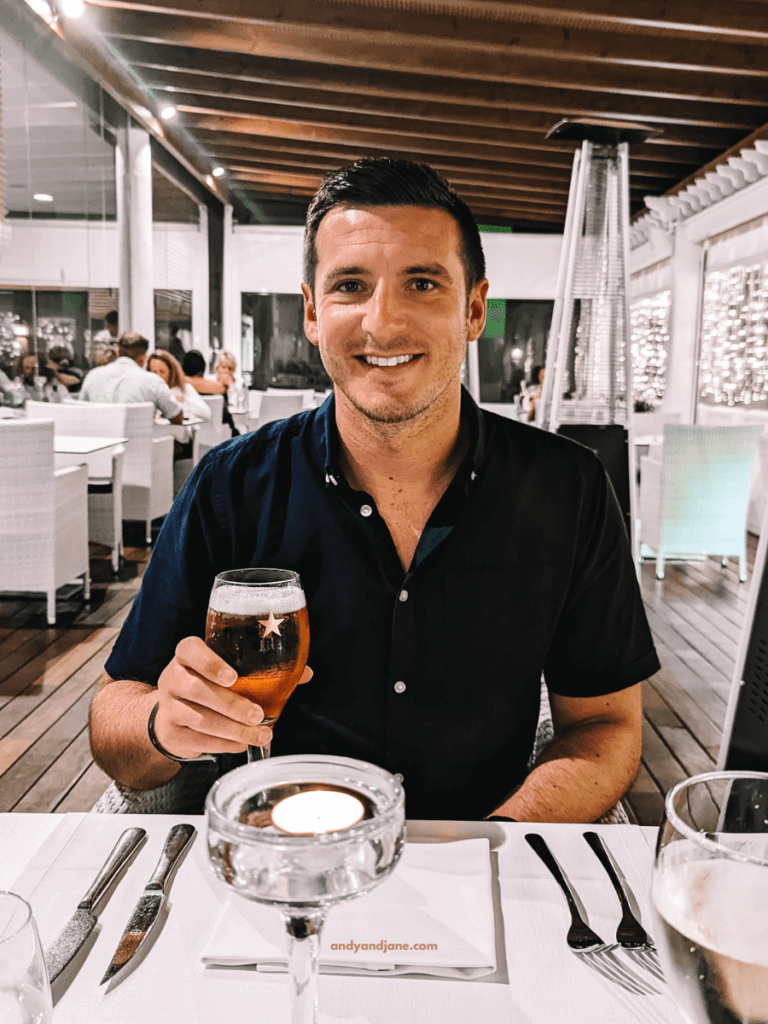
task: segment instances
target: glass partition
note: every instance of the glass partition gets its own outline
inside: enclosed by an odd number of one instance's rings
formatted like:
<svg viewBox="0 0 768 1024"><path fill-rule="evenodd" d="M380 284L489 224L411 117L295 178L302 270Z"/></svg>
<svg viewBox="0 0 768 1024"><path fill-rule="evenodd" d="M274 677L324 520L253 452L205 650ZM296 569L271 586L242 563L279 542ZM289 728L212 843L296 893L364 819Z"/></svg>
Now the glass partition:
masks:
<svg viewBox="0 0 768 1024"><path fill-rule="evenodd" d="M521 392L521 386L530 378L534 368L546 364L546 351L554 303L547 301L490 299L488 303L488 316L484 333L478 341L478 359L481 403L512 404Z"/></svg>
<svg viewBox="0 0 768 1024"><path fill-rule="evenodd" d="M283 294L242 293L242 336L244 347L250 346L250 360L248 351L241 353L242 366L251 365L251 387L258 390L274 387L289 389L312 389L323 391L333 386L324 368L317 348L308 341L303 329L303 300L301 295Z"/></svg>

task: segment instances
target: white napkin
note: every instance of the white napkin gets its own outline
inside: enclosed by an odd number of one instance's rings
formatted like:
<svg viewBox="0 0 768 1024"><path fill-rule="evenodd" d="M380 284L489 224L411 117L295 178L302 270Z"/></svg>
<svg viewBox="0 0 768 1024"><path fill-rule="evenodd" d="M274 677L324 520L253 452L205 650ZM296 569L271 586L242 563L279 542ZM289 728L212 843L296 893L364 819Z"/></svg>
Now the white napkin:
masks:
<svg viewBox="0 0 768 1024"><path fill-rule="evenodd" d="M368 975L428 974L433 976L470 979L492 974L496 969L494 922L489 844L485 838L446 843L406 844L401 860L390 877L369 893L354 900L332 906L321 937L320 968L322 973ZM203 964L221 966L252 966L261 971L287 970L285 927L276 908L253 903L233 893L225 904L203 950ZM430 945L431 949L415 948Z"/></svg>

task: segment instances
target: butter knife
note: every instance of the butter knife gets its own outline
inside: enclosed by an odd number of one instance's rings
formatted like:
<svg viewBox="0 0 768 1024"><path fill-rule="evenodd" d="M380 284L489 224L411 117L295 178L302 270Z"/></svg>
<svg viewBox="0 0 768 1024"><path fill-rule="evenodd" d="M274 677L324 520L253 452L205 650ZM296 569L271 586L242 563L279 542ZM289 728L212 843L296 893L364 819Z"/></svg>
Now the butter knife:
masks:
<svg viewBox="0 0 768 1024"><path fill-rule="evenodd" d="M135 907L110 964L100 984L108 982L126 969L140 949L146 942L157 922L161 911L167 900L166 888L176 864L196 833L194 827L188 824L178 824L170 830L158 864Z"/></svg>
<svg viewBox="0 0 768 1024"><path fill-rule="evenodd" d="M93 883L77 907L76 911L62 931L45 953L44 957L50 982L54 981L71 961L85 942L95 926L97 920L93 911L118 874L145 840L146 830L139 828L132 828L124 831Z"/></svg>

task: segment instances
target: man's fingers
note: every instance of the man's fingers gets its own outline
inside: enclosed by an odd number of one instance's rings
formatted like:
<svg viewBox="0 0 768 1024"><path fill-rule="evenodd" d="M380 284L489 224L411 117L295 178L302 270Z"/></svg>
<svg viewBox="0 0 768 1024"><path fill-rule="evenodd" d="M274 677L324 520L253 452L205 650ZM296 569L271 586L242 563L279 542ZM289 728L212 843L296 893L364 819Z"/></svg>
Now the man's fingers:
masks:
<svg viewBox="0 0 768 1024"><path fill-rule="evenodd" d="M313 670L308 666L306 666L299 680L299 685L309 682L313 677Z"/></svg>
<svg viewBox="0 0 768 1024"><path fill-rule="evenodd" d="M177 644L175 655L177 660L182 666L195 672L220 686L228 687L233 685L238 678L235 670L209 648L200 637L186 637Z"/></svg>
<svg viewBox="0 0 768 1024"><path fill-rule="evenodd" d="M233 720L209 708L179 700L174 710L174 728L191 731L208 738L209 744L211 739L229 741L239 744L241 749L247 745L262 745L271 739L271 731L268 727L257 724L247 724ZM204 752L218 752L217 748L207 750Z"/></svg>
<svg viewBox="0 0 768 1024"><path fill-rule="evenodd" d="M166 691L176 700L205 709L209 709L237 723L253 726L262 722L264 714L260 705L239 694L213 683L194 672L186 670L183 676L172 678Z"/></svg>

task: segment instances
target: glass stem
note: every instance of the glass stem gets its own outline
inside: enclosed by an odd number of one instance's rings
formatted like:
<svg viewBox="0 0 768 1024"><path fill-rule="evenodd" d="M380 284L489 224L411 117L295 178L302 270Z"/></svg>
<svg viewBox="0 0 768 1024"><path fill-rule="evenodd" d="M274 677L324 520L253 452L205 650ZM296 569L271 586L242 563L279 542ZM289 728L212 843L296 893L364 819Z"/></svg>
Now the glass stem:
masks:
<svg viewBox="0 0 768 1024"><path fill-rule="evenodd" d="M282 911L288 934L288 955L291 991L291 1024L317 1024L317 986L320 936L327 912L323 908L307 913L298 913L294 914L289 911Z"/></svg>
<svg viewBox="0 0 768 1024"><path fill-rule="evenodd" d="M265 760L269 758L271 754L271 742L262 746L249 745L247 751L247 759L249 763L255 761Z"/></svg>

